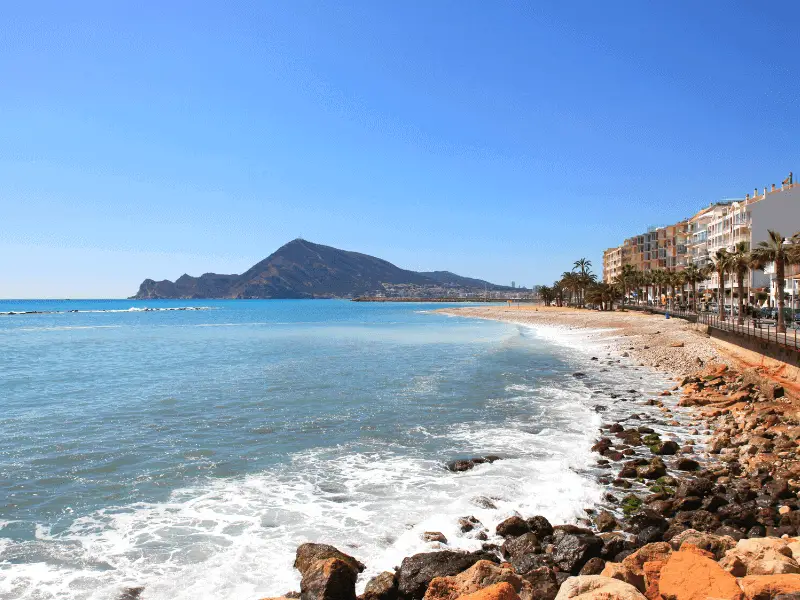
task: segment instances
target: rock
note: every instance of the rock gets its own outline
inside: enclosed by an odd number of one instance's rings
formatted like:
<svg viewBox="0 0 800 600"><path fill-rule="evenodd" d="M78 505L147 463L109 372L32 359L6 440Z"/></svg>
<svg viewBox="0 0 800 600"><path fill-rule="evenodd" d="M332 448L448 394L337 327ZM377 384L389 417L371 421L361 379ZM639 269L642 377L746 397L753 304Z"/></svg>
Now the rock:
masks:
<svg viewBox="0 0 800 600"><path fill-rule="evenodd" d="M464 533L471 531L476 528L482 526L481 522L473 516L459 518L458 523L460 531Z"/></svg>
<svg viewBox="0 0 800 600"><path fill-rule="evenodd" d="M483 496L477 496L471 500L473 504L481 508L495 510L497 507L495 503L490 498Z"/></svg>
<svg viewBox="0 0 800 600"><path fill-rule="evenodd" d="M301 600L356 600L355 585L358 573L351 564L338 558L329 558L322 560L317 560L304 570L301 582Z"/></svg>
<svg viewBox="0 0 800 600"><path fill-rule="evenodd" d="M423 553L404 558L397 573L398 591L401 598L408 600L418 600L423 598L428 585L433 578L452 576L466 570L480 560L487 560L491 562L497 562L496 558L488 552L474 552L470 553L447 550Z"/></svg>
<svg viewBox="0 0 800 600"><path fill-rule="evenodd" d="M519 516L513 516L498 524L496 528L496 533L502 537L515 536L519 536L530 531L530 525Z"/></svg>
<svg viewBox="0 0 800 600"><path fill-rule="evenodd" d="M476 464L473 460L465 459L459 459L447 463L447 469L453 472L463 472L472 469Z"/></svg>
<svg viewBox="0 0 800 600"><path fill-rule="evenodd" d="M531 585L532 592L534 600L554 600L559 590L559 584L552 568L544 566L530 570L520 576Z"/></svg>
<svg viewBox="0 0 800 600"><path fill-rule="evenodd" d="M743 595L737 584L735 577L721 568L718 564L711 559L693 552L679 551L670 556L660 573L659 588L661 594L665 600L705 600L709 598L735 600L743 600Z"/></svg>
<svg viewBox="0 0 800 600"><path fill-rule="evenodd" d="M137 587L131 587L124 589L120 596L118 596L117 600L139 600L145 588L142 586Z"/></svg>
<svg viewBox="0 0 800 600"><path fill-rule="evenodd" d="M595 520L595 524L599 532L608 532L612 531L617 528L617 522L614 516L610 512L603 510L605 511L601 511Z"/></svg>
<svg viewBox="0 0 800 600"><path fill-rule="evenodd" d="M564 582L559 591L556 600L646 600L644 596L634 587L622 581L599 575L587 575L576 577L570 577Z"/></svg>
<svg viewBox="0 0 800 600"><path fill-rule="evenodd" d="M348 564L356 573L360 573L365 569L365 565L353 557L342 552L330 545L313 543L304 543L297 548L294 566L302 575L316 562L322 560L326 560L330 558L336 558Z"/></svg>
<svg viewBox="0 0 800 600"><path fill-rule="evenodd" d="M667 440L658 445L657 444L655 453L659 455L672 455L676 454L679 449L679 445L675 441L671 440Z"/></svg>
<svg viewBox="0 0 800 600"><path fill-rule="evenodd" d="M554 528L553 539L554 549L552 555L553 563L563 572L577 574L585 563L591 558L599 557L603 546L603 541L589 530L583 529L573 526L564 525Z"/></svg>
<svg viewBox="0 0 800 600"><path fill-rule="evenodd" d="M510 562L518 573L524 573L539 566L540 561L536 554L541 553L541 547L539 538L535 533L529 532L521 536L507 539L502 546L501 549L503 556L510 558Z"/></svg>
<svg viewBox="0 0 800 600"><path fill-rule="evenodd" d="M772 600L783 594L800 594L800 575L794 574L786 574L784 575L746 576L740 580L740 585L746 596L750 600Z"/></svg>
<svg viewBox="0 0 800 600"><path fill-rule="evenodd" d="M605 566L605 562L602 558L596 557L590 559L582 568L579 573L579 575L599 575L603 570Z"/></svg>
<svg viewBox="0 0 800 600"><path fill-rule="evenodd" d="M479 561L465 571L455 576L437 577L431 581L424 596L425 600L454 600L467 594L471 594L499 583L508 583L516 594L523 600L533 600L533 588L531 584L509 568L505 568L487 561Z"/></svg>
<svg viewBox="0 0 800 600"><path fill-rule="evenodd" d="M507 583L498 583L471 594L460 596L461 600L520 600L520 598L514 591L513 587Z"/></svg>
<svg viewBox="0 0 800 600"><path fill-rule="evenodd" d="M785 540L773 538L749 538L738 541L735 547L726 553L720 564L725 570L736 576L759 575L795 574L800 573L800 566L792 557L792 552Z"/></svg>
<svg viewBox="0 0 800 600"><path fill-rule="evenodd" d="M698 497L702 498L712 493L714 485L710 480L702 478L697 478L695 479L682 479L679 483L675 493L676 497Z"/></svg>
<svg viewBox="0 0 800 600"><path fill-rule="evenodd" d="M386 571L376 576L367 583L364 593L359 600L396 600L398 596L396 573Z"/></svg>
<svg viewBox="0 0 800 600"><path fill-rule="evenodd" d="M678 460L676 464L676 469L683 471L695 471L699 470L700 466L698 462L692 459L683 457Z"/></svg>
<svg viewBox="0 0 800 600"><path fill-rule="evenodd" d="M627 529L633 533L637 534L648 528L656 528L662 532L666 530L669 524L663 516L656 512L650 509L642 509L633 514L628 520Z"/></svg>
<svg viewBox="0 0 800 600"><path fill-rule="evenodd" d="M670 540L671 547L675 550L680 550L683 544L690 544L703 550L710 552L716 560L722 559L727 551L735 547L736 543L733 538L726 536L720 536L702 532L693 529L689 529L679 533Z"/></svg>
<svg viewBox="0 0 800 600"><path fill-rule="evenodd" d="M620 562L607 562L604 566L604 568L600 575L625 582L640 591L644 590L645 586L643 573L639 574L635 573L629 569Z"/></svg>
<svg viewBox="0 0 800 600"><path fill-rule="evenodd" d="M535 533L541 539L551 536L553 533L553 527L547 519L544 516L539 515L526 519L531 532Z"/></svg>
<svg viewBox="0 0 800 600"><path fill-rule="evenodd" d="M650 480L654 480L666 475L667 471L664 462L658 457L654 457L647 466L637 468L637 472L639 476Z"/></svg>
<svg viewBox="0 0 800 600"><path fill-rule="evenodd" d="M440 532L424 532L422 535L423 540L427 542L437 542L447 544L447 538Z"/></svg>
<svg viewBox="0 0 800 600"><path fill-rule="evenodd" d="M654 561L649 561L644 563L643 568L645 584L645 591L644 593L648 600L660 600L661 598L659 583L660 583L660 574L662 569L665 564L665 561L658 560Z"/></svg>

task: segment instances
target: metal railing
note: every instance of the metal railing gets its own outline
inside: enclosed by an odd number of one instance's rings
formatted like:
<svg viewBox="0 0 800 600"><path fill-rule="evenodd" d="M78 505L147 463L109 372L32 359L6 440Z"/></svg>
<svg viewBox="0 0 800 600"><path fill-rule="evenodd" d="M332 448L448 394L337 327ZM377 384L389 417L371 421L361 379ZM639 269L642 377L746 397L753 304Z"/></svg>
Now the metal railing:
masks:
<svg viewBox="0 0 800 600"><path fill-rule="evenodd" d="M702 313L698 317L698 322L720 330L736 333L745 337L758 339L773 343L795 350L800 349L798 342L798 329L793 327L784 332L778 332L776 326L769 322L762 319L746 319L743 324L738 323L736 316L729 316L723 321L718 314Z"/></svg>

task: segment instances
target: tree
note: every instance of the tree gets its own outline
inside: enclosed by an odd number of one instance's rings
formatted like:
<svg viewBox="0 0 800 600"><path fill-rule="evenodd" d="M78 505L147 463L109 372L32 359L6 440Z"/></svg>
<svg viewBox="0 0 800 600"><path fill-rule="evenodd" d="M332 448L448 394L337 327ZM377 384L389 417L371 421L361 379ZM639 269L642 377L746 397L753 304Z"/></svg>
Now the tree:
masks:
<svg viewBox="0 0 800 600"><path fill-rule="evenodd" d="M625 298L628 294L630 287L635 279L638 270L632 265L626 263L622 268L615 281L619 286L622 292L622 310L624 310L625 302Z"/></svg>
<svg viewBox="0 0 800 600"><path fill-rule="evenodd" d="M554 289L548 286L543 285L539 287L539 294L545 306L550 306L550 305L554 298Z"/></svg>
<svg viewBox="0 0 800 600"><path fill-rule="evenodd" d="M683 272L685 281L690 284L692 295L692 307L695 313L697 311L697 301L696 284L707 279L707 273L706 269L697 267L694 263L690 263Z"/></svg>
<svg viewBox="0 0 800 600"><path fill-rule="evenodd" d="M784 296L785 274L785 268L787 264L796 264L800 259L798 249L799 238L797 232L792 238L792 242L788 243L782 235L772 230L768 230L768 239L759 243L751 252L753 263L756 267L762 269L770 262L774 262L777 288L777 302L778 306L777 331L785 333L786 327L783 313L785 300Z"/></svg>
<svg viewBox="0 0 800 600"><path fill-rule="evenodd" d="M581 295L580 302L582 306L585 302L584 298L587 285L586 279L592 265L591 261L585 258L581 258L574 262L573 271L578 270L580 275L581 285Z"/></svg>
<svg viewBox="0 0 800 600"><path fill-rule="evenodd" d="M727 250L723 248L716 251L714 258L714 266L719 278L719 310L720 320L725 321L725 274L729 266L729 254Z"/></svg>
<svg viewBox="0 0 800 600"><path fill-rule="evenodd" d="M736 275L737 281L738 309L739 312L737 321L740 325L744 323L744 277L747 273L752 263L752 258L749 251L749 244L746 242L740 242L735 245L733 250L729 257L728 265L731 273Z"/></svg>

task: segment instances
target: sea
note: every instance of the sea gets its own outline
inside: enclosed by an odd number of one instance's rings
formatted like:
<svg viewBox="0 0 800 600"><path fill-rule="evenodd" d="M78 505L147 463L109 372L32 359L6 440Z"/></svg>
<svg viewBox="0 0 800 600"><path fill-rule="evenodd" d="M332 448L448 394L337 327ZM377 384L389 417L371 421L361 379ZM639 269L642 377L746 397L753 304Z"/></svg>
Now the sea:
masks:
<svg viewBox="0 0 800 600"><path fill-rule="evenodd" d="M333 544L367 564L358 589L373 575L397 567L406 555L443 548L478 549L484 542L458 528L458 518L472 515L482 522L492 543L496 524L511 515L544 515L554 523L577 522L604 494L591 446L603 421L646 409L641 402L671 384L663 376L610 355L605 345L587 339L586 332L449 316L435 311L449 305L417 303L360 303L338 300L82 300L0 302L0 599L118 599L128 588L142 588L141 600L255 600L299 589L299 575L292 566L297 545L309 541ZM497 454L501 459L458 474L445 468L449 460ZM424 532L442 532L448 544L424 541Z"/></svg>

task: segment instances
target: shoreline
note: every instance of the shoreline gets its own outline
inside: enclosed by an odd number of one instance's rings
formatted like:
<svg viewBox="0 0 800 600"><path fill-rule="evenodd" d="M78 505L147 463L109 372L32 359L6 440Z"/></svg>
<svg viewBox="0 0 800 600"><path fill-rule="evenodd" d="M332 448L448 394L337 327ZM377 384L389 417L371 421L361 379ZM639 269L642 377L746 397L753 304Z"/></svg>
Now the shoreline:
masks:
<svg viewBox="0 0 800 600"><path fill-rule="evenodd" d="M459 307L434 311L453 316L497 320L534 328L543 337L555 338L572 331L607 352L607 357L591 356L598 365L651 367L680 381L654 398L630 389L634 397L616 399L660 410L662 420L634 412L625 418L607 421L600 412L602 425L591 451L597 454L597 466L609 473L597 479L604 487L603 502L586 508L587 518L574 525L553 525L540 515L515 515L498 524L495 533L504 540L501 546L486 543L479 552L460 552L447 549L407 556L394 572L386 571L368 582L361 600L549 600L616 598L628 600L690 600L707 597L735 600L771 600L781 594L800 594L800 463L797 459L800 436L800 408L779 383L748 365L685 321L632 312L606 313L585 310L490 307ZM295 566L301 573L303 598L322 598L315 590L354 600L355 581L364 566L330 546L306 544L298 548ZM459 520L463 531L486 529L471 516ZM690 430L677 417L686 417Z"/></svg>

